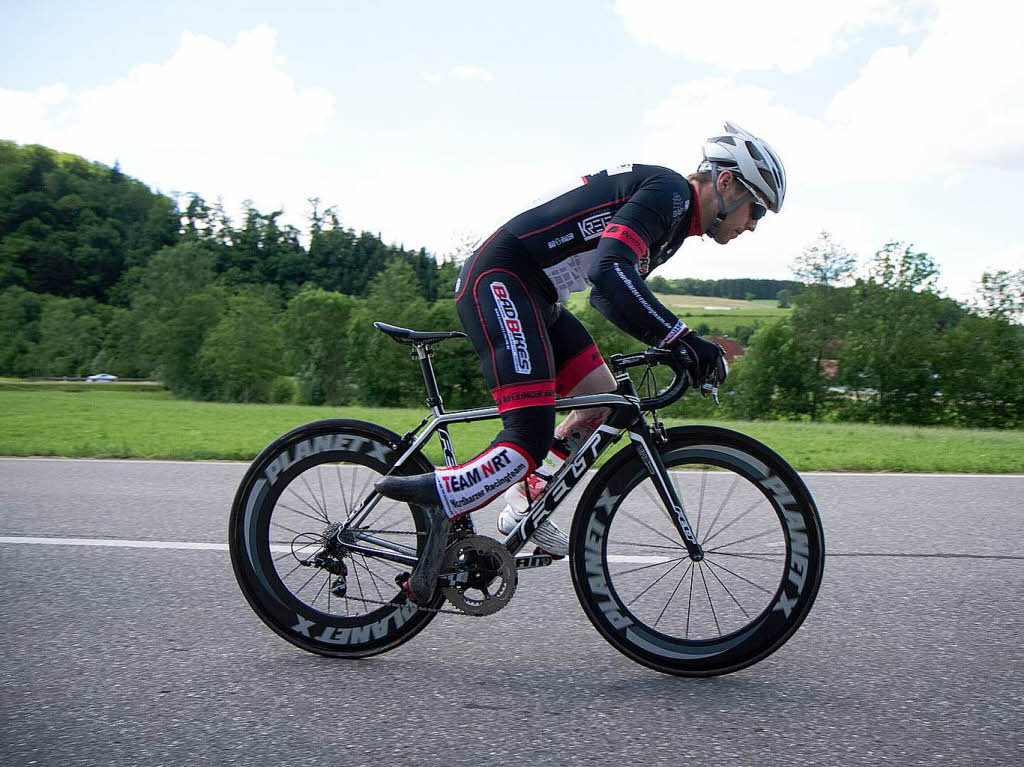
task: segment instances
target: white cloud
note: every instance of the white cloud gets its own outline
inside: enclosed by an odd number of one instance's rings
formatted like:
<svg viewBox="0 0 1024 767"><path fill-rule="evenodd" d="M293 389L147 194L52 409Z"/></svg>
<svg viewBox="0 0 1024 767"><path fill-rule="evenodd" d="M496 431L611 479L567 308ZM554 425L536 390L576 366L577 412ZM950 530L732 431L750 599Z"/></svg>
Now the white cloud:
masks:
<svg viewBox="0 0 1024 767"><path fill-rule="evenodd" d="M983 0L971 3L941 2L929 32L915 52L901 46L877 50L853 81L838 91L822 115L805 115L785 104L778 92L739 81L736 76L708 78L676 86L664 100L646 114L648 157L688 172L696 166L704 138L719 130L723 119L734 120L771 143L786 164L790 184L783 216L767 218L755 238L745 234L724 252L709 244L694 247L692 263L713 272L775 274L822 228L830 229L864 258L893 235L915 241L934 251L952 294L963 297L984 268L1010 268L1021 260L1021 239L999 239L1004 232L965 217L956 225L948 217L950 195L964 195L979 178L1011 189L1024 172L1024 68L1008 64L1005 53L1018 45L1016 30L1024 24L1024 9ZM994 222L1014 220L1017 202L1004 191L994 195L988 210Z"/></svg>
<svg viewBox="0 0 1024 767"><path fill-rule="evenodd" d="M465 80L475 80L487 82L494 80L491 72L484 68L474 65L459 65L453 67L446 72L427 72L421 73L421 78L428 82L438 83L446 79Z"/></svg>
<svg viewBox="0 0 1024 767"><path fill-rule="evenodd" d="M184 31L174 54L166 61L139 65L117 81L76 93L59 83L33 92L0 90L0 136L23 143L40 143L110 164L118 159L126 172L165 190L196 191L213 198L222 193L234 204L249 196L266 209L297 198L302 174L296 172L304 142L326 128L334 113L333 97L325 90L313 87L299 88L292 77L281 69L282 57L275 54L276 31L263 25L239 33L232 45Z"/></svg>
<svg viewBox="0 0 1024 767"><path fill-rule="evenodd" d="M881 25L894 26L906 33L919 27L925 20L921 0L845 0L841 3L818 0L780 0L771 4L758 0L731 0L727 3L695 10L693 4L669 0L615 0L615 10L622 16L628 30L638 42L681 54L693 60L710 63L731 71L778 69L790 73L804 69L816 59L839 52L854 42L868 28Z"/></svg>
<svg viewBox="0 0 1024 767"><path fill-rule="evenodd" d="M943 2L929 33L915 53L902 46L877 50L855 81L838 91L821 117L800 114L779 101L775 92L726 77L709 78L677 86L663 102L647 113L650 149L679 152L679 146L699 148L703 138L718 130L723 119L732 119L769 141L782 157L791 180L801 185L833 187L859 180L900 177L933 178L947 185L956 185L971 168L993 168L1008 171L1024 171L1024 68L1006 63L1005 52L1017 45L1017 31L1024 23L1024 8L1000 5L1000 25L989 23L997 14L986 12L987 0L971 3Z"/></svg>

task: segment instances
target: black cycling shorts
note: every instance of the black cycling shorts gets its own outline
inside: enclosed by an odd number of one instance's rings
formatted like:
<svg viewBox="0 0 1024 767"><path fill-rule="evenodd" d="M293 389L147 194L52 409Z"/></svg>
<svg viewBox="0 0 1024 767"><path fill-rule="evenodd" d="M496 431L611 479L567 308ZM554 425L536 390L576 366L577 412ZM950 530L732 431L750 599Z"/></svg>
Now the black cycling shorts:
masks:
<svg viewBox="0 0 1024 767"><path fill-rule="evenodd" d="M556 396L565 396L588 374L605 363L591 336L582 323L557 301L557 294L550 281L516 237L500 228L465 264L456 285L456 306L461 321L481 360L483 373L500 412L534 406L553 406Z"/></svg>

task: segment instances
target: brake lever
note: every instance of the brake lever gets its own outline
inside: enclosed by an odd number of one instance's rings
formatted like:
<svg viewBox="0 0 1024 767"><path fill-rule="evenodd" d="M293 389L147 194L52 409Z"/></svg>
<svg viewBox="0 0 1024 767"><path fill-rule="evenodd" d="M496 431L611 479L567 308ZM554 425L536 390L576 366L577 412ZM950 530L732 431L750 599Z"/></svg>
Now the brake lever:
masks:
<svg viewBox="0 0 1024 767"><path fill-rule="evenodd" d="M718 394L718 386L710 383L703 383L700 388L702 397L706 397L710 395L716 405L720 405L720 402Z"/></svg>

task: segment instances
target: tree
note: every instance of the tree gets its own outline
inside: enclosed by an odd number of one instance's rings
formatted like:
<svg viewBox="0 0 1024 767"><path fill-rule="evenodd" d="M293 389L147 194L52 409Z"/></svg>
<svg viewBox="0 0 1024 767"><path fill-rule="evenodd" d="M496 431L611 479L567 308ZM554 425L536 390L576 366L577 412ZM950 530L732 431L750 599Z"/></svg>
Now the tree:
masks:
<svg viewBox="0 0 1024 767"><path fill-rule="evenodd" d="M983 317L968 313L942 336L935 362L937 374L936 384L941 396L944 421L961 426L999 428L1019 428L1024 425L1024 329L997 315Z"/></svg>
<svg viewBox="0 0 1024 767"><path fill-rule="evenodd" d="M44 305L40 321L40 335L34 366L37 374L53 376L82 376L94 371L89 370L92 361L101 349L103 334L102 324L97 314L97 302L87 299L49 297Z"/></svg>
<svg viewBox="0 0 1024 767"><path fill-rule="evenodd" d="M18 286L10 286L0 294L0 374L18 376L31 375L35 370L37 356L36 349L40 339L40 320L47 297L30 292Z"/></svg>
<svg viewBox="0 0 1024 767"><path fill-rule="evenodd" d="M958 311L954 303L943 299L931 290L939 271L928 254L914 251L911 245L892 241L877 252L869 267L869 278L857 282L845 325L845 339L840 360L840 372L846 386L865 394L858 416L889 423L932 423L941 417L940 404L936 398L935 360L939 353L939 332L956 320Z"/></svg>
<svg viewBox="0 0 1024 767"><path fill-rule="evenodd" d="M840 337L844 313L848 311L849 296L847 291L837 288L837 284L849 278L856 263L854 255L834 240L828 232L822 231L815 242L805 248L792 267L793 273L805 282L793 298L794 307L792 318L794 341L801 349L797 357L811 368L803 378L809 389L809 414L812 421L819 419L830 400L830 381L826 375L826 361L835 358L836 343Z"/></svg>
<svg viewBox="0 0 1024 767"><path fill-rule="evenodd" d="M393 407L410 406L422 404L423 388L416 364L410 360L408 348L397 344L372 326L373 320L421 330L428 315L428 305L422 297L412 267L407 263L397 261L373 279L365 306L353 314L350 339L352 351L352 371L360 400L367 404Z"/></svg>
<svg viewBox="0 0 1024 767"><path fill-rule="evenodd" d="M992 317L1000 317L1009 321L1024 321L1024 269L1013 272L1002 270L994 272L984 272L980 280L978 298L976 304L981 314Z"/></svg>
<svg viewBox="0 0 1024 767"><path fill-rule="evenodd" d="M834 286L846 280L851 276L856 263L855 255L833 239L830 233L824 230L819 233L817 240L805 248L801 255L796 258L792 271L799 280L806 284L821 286Z"/></svg>
<svg viewBox="0 0 1024 767"><path fill-rule="evenodd" d="M170 391L177 396L199 399L216 399L221 392L216 376L200 364L200 354L208 333L219 323L228 297L220 287L212 286L198 292L187 295L176 309L175 313L163 322L153 324L146 335L146 342L155 357L158 374Z"/></svg>
<svg viewBox="0 0 1024 767"><path fill-rule="evenodd" d="M268 400L272 382L283 370L281 348L275 329L277 318L276 309L259 296L247 291L229 298L226 311L204 339L199 355L200 371L216 382L217 391L221 399L245 402L264 402Z"/></svg>
<svg viewBox="0 0 1024 767"><path fill-rule="evenodd" d="M754 335L741 365L736 365L729 376L735 395L726 399L730 411L745 418L762 419L776 417L798 417L811 411L812 397L817 377L814 367L809 364L808 354L810 347L801 343L788 319L778 319L763 325Z"/></svg>
<svg viewBox="0 0 1024 767"><path fill-rule="evenodd" d="M359 298L309 287L289 300L280 324L281 336L286 368L296 372L299 382L299 400L308 404L342 404L353 399L352 384L348 377L351 360L349 337L349 327L353 317L363 303Z"/></svg>

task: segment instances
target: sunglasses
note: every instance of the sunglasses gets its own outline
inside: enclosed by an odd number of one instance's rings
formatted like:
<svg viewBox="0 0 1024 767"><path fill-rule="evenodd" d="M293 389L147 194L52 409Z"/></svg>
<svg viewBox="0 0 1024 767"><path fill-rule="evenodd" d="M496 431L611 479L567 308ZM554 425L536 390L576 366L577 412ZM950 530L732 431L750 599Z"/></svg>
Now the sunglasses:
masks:
<svg viewBox="0 0 1024 767"><path fill-rule="evenodd" d="M751 186L742 179L737 176L736 178L747 190L754 199L751 201L750 216L752 220L757 221L764 217L767 212L766 206L762 203L759 195L755 192Z"/></svg>

